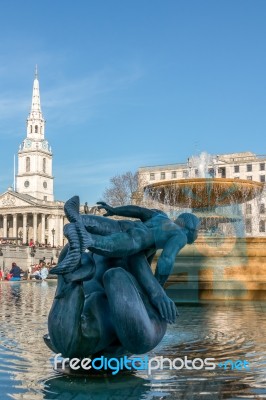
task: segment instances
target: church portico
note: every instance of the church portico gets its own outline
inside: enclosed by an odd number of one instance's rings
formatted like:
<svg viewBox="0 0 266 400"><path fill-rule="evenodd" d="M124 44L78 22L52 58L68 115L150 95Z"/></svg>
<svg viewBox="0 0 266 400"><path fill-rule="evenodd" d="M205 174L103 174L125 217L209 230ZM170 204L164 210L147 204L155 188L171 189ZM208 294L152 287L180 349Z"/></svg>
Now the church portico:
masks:
<svg viewBox="0 0 266 400"><path fill-rule="evenodd" d="M34 243L45 245L63 246L64 243L63 230L64 221L63 202L56 202L56 208L53 201L45 206L36 199L34 199L34 204L26 204L29 197L12 191L9 191L0 196L0 238L6 240L14 240L16 239L24 244L29 243L30 239L33 239Z"/></svg>

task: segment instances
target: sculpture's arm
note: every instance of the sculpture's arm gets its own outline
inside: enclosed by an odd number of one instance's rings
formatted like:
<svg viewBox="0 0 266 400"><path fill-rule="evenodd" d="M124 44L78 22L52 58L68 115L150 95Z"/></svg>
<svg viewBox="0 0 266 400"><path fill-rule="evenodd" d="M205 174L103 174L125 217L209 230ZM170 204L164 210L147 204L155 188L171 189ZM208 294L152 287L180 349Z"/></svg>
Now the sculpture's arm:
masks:
<svg viewBox="0 0 266 400"><path fill-rule="evenodd" d="M144 222L148 220L159 213L159 211L154 210L142 207L132 205L128 205L119 207L112 207L106 203L104 202L97 202L97 204L99 204L98 208L101 209L105 209L107 212L103 215L106 216L111 216L115 215L120 216L135 218L139 218L140 220Z"/></svg>
<svg viewBox="0 0 266 400"><path fill-rule="evenodd" d="M162 318L163 318L169 323L174 323L178 313L174 303L166 294L163 288L162 288L153 274L144 252L142 252L128 258L128 262L131 274L135 277L138 283L147 294L150 301L153 305L159 312Z"/></svg>
<svg viewBox="0 0 266 400"><path fill-rule="evenodd" d="M155 272L155 276L159 283L163 286L167 280L173 268L176 256L179 252L187 243L186 236L182 234L178 234L173 236L167 241L159 258L157 264Z"/></svg>

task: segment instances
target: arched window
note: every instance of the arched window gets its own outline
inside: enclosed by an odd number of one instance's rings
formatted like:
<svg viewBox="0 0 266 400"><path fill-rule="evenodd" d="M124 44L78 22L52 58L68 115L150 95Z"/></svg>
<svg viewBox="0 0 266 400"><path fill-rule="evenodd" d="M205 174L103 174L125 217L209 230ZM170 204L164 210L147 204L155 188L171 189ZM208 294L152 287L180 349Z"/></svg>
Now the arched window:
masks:
<svg viewBox="0 0 266 400"><path fill-rule="evenodd" d="M26 172L29 172L30 170L30 157L26 157Z"/></svg>
<svg viewBox="0 0 266 400"><path fill-rule="evenodd" d="M30 125L30 133L32 133L32 125Z"/></svg>
<svg viewBox="0 0 266 400"><path fill-rule="evenodd" d="M35 133L38 133L38 125L35 125Z"/></svg>
<svg viewBox="0 0 266 400"><path fill-rule="evenodd" d="M46 158L43 158L43 172L46 173Z"/></svg>
<svg viewBox="0 0 266 400"><path fill-rule="evenodd" d="M265 232L265 221L264 220L260 220L259 225L259 232Z"/></svg>

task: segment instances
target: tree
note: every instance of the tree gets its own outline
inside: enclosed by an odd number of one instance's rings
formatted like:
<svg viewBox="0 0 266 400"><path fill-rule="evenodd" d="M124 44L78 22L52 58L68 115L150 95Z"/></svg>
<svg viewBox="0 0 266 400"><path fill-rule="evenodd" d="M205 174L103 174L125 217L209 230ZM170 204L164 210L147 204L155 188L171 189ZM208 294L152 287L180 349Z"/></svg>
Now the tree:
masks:
<svg viewBox="0 0 266 400"><path fill-rule="evenodd" d="M142 196L137 196L139 185L139 176L138 172L133 173L129 171L126 173L112 177L110 180L110 187L106 188L103 194L103 199L108 203L113 206L120 206L134 203L135 204L139 204L138 198Z"/></svg>

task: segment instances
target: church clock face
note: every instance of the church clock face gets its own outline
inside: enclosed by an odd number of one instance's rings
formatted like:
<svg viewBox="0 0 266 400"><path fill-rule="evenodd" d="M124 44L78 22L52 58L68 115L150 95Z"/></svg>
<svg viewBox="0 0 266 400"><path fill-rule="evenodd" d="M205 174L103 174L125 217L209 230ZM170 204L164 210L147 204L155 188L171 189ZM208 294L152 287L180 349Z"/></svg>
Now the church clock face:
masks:
<svg viewBox="0 0 266 400"><path fill-rule="evenodd" d="M27 189L30 185L30 183L27 179L24 183L24 185Z"/></svg>
<svg viewBox="0 0 266 400"><path fill-rule="evenodd" d="M27 139L25 141L25 146L26 148L30 148L32 144L31 140Z"/></svg>
<svg viewBox="0 0 266 400"><path fill-rule="evenodd" d="M45 151L48 147L48 145L46 141L43 141L42 146L42 147Z"/></svg>

